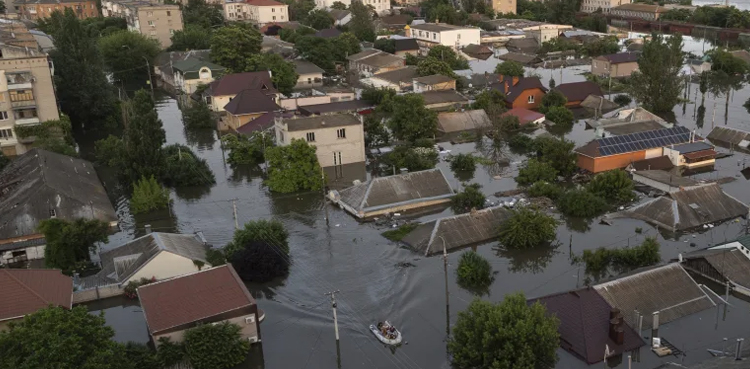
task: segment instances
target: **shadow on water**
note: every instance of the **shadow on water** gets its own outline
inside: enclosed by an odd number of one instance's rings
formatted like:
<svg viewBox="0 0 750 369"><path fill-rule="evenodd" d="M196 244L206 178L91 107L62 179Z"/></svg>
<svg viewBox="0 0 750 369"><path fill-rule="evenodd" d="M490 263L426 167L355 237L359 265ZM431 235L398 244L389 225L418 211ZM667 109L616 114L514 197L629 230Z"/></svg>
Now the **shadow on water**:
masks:
<svg viewBox="0 0 750 369"><path fill-rule="evenodd" d="M189 129L185 128L184 132L186 141L189 146L193 146L199 151L209 150L212 149L217 140L216 137L216 132L212 129Z"/></svg>
<svg viewBox="0 0 750 369"><path fill-rule="evenodd" d="M526 273L537 274L543 272L548 265L558 253L559 243L554 243L550 245L537 247L530 250L513 250L500 246L492 247L498 257L504 258L509 260L508 271L512 273Z"/></svg>

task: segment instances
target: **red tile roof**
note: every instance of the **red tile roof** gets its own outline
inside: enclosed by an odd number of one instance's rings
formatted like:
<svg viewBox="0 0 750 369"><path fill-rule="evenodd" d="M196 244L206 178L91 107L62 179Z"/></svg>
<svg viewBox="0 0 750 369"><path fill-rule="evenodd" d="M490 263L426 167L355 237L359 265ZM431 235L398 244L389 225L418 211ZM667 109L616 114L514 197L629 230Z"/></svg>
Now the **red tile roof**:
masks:
<svg viewBox="0 0 750 369"><path fill-rule="evenodd" d="M50 305L60 306L71 309L72 301L73 284L71 277L63 275L60 270L42 269L0 269L0 290L2 294L0 301L0 320L18 318L35 312Z"/></svg>
<svg viewBox="0 0 750 369"><path fill-rule="evenodd" d="M268 94L272 94L276 92L272 83L269 71L261 71L257 72L252 72L238 73L226 75L210 84L210 92L212 96L217 96L236 95L245 90L265 90Z"/></svg>
<svg viewBox="0 0 750 369"><path fill-rule="evenodd" d="M635 331L624 322L624 339L623 344L619 345L609 337L610 312L612 308L608 302L593 288L587 288L543 297L537 300L546 307L548 313L560 319L560 325L558 329L561 347L583 360L588 364L602 362L606 344L615 355L634 350L646 344Z"/></svg>
<svg viewBox="0 0 750 369"><path fill-rule="evenodd" d="M246 3L251 5L260 6L284 6L287 5L273 0L245 0Z"/></svg>
<svg viewBox="0 0 750 369"><path fill-rule="evenodd" d="M540 113L523 108L514 108L502 114L502 116L512 115L518 118L520 125L524 125L537 120L545 117L545 115Z"/></svg>
<svg viewBox="0 0 750 369"><path fill-rule="evenodd" d="M141 287L137 290L149 330L153 334L172 328L199 321L230 311L249 306L255 305L255 301L239 278L231 264L221 266Z"/></svg>

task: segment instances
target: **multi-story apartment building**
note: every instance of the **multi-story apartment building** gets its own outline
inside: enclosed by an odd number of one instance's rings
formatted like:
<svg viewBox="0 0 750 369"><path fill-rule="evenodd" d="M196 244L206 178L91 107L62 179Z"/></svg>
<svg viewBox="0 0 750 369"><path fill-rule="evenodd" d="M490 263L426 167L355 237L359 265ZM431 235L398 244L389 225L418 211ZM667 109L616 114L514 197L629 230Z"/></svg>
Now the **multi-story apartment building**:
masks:
<svg viewBox="0 0 750 369"><path fill-rule="evenodd" d="M584 12L591 13L595 12L600 9L606 14L610 13L611 9L618 6L632 3L632 0L582 0L580 11Z"/></svg>
<svg viewBox="0 0 750 369"><path fill-rule="evenodd" d="M364 136L362 119L362 115L344 114L333 114L299 118L284 119L276 117L274 126L276 142L281 146L290 145L293 139L301 139L316 147L316 154L321 167L339 166L357 163L364 163L366 159L365 154Z"/></svg>
<svg viewBox="0 0 750 369"><path fill-rule="evenodd" d="M289 22L288 5L272 0L227 0L224 4L224 14L226 19L230 21L246 21L261 27L269 23L278 22Z"/></svg>
<svg viewBox="0 0 750 369"><path fill-rule="evenodd" d="M390 11L391 9L391 4L390 0L361 0L362 3L366 5L372 6L377 14L383 14Z"/></svg>
<svg viewBox="0 0 750 369"><path fill-rule="evenodd" d="M37 125L45 121L59 119L59 113L52 81L52 74L51 63L45 54L35 49L25 46L15 46L3 42L0 46L0 148L5 155L12 156L23 154L30 148L29 144L33 143L33 138L20 139L16 133L16 127L25 127Z"/></svg>
<svg viewBox="0 0 750 369"><path fill-rule="evenodd" d="M178 5L169 5L161 4L156 0L152 1L136 0L102 0L102 14L106 17L120 17L126 19L129 30L138 32L155 39L165 48L171 45L171 37L175 31L183 30L183 24L182 13Z"/></svg>
<svg viewBox="0 0 750 369"><path fill-rule="evenodd" d="M517 0L492 0L492 6L495 13L500 14L517 14ZM586 1L588 0L583 0Z"/></svg>
<svg viewBox="0 0 750 369"><path fill-rule="evenodd" d="M415 39L421 48L430 48L437 45L441 45L456 48L460 48L472 44L480 44L480 28L463 27L440 23L426 23L406 27L406 37L411 37Z"/></svg>
<svg viewBox="0 0 750 369"><path fill-rule="evenodd" d="M99 14L95 0L16 0L12 7L8 7L6 1L6 8L11 9L23 19L36 20L47 18L56 10L63 11L67 8L71 8L79 18L83 19L91 17L97 17Z"/></svg>

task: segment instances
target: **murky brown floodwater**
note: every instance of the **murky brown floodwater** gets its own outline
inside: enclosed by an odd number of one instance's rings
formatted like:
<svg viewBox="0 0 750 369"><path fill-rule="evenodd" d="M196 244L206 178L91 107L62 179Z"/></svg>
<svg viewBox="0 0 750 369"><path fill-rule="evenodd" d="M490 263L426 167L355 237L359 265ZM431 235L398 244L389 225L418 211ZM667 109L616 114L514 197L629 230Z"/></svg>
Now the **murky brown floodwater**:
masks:
<svg viewBox="0 0 750 369"><path fill-rule="evenodd" d="M135 219L127 212L127 202L114 191L115 181L104 179L116 198L124 229L104 248L114 247L143 233L144 224L151 224L154 230L189 233L200 230L215 246L223 246L231 239L234 228L231 199L236 199L240 222L273 217L283 221L290 232L290 245L293 262L290 275L284 280L250 288L267 317L262 326L264 341L245 368L333 368L337 366L337 348L335 343L330 305L324 293L338 288L341 368L447 368L445 292L441 257L425 258L384 239L374 224L360 224L338 208L330 207L330 228L326 227L320 194L271 195L263 186L259 170L246 168L234 170L228 166L213 132L188 133L184 130L176 100L161 96L157 107L170 143L185 143L207 160L217 179L217 184L209 188L182 189L172 193L174 218L165 213L146 219ZM478 252L487 257L498 273L486 299L499 302L506 293L524 291L527 297L536 297L581 286L585 277L578 265L571 265L570 255L602 246L612 248L638 244L648 235L657 236L662 246L662 259L667 260L692 249L690 243L703 247L734 238L743 233L743 223L725 223L701 234L688 234L666 241L652 226L637 220L617 219L611 227L594 222L563 221L558 229L559 248L539 252L506 254L496 252L493 243L478 247ZM726 319L715 328L715 310L705 311L662 327L663 335L688 352L685 364L709 358L705 348L721 348L722 337L734 338L747 333L737 321L748 321L749 305L735 299ZM91 311L104 311L108 322L117 332L116 340L146 342L148 338L143 315L136 302L113 299L90 304ZM481 184L486 195L515 187L514 177L523 157L510 156L511 165L503 168L478 168L472 182ZM743 154L717 161L716 171L698 177L737 177L736 181L723 186L727 192L745 202L750 202L750 185L738 172L738 163L748 159ZM750 95L750 88L735 93L725 121L723 97L717 99L716 124L750 129L750 117L741 105ZM367 330L368 324L387 318L401 328L407 343L394 351L380 345ZM450 322L454 322L458 313L475 297L455 284L455 267L460 251L449 255ZM684 115L680 105L673 110L680 125L695 128L694 105L688 104ZM582 121L564 136L580 145L592 139L592 131L584 131ZM583 368L586 364L560 349L559 368ZM650 368L675 358L657 359L654 355L645 353L635 368ZM706 135L710 130L714 96L706 97L706 121L699 134ZM563 82L581 81L585 66L563 71ZM475 143L443 146L454 153L476 151ZM459 184L444 161L439 165L455 187ZM557 81L560 71L539 70L545 85L553 72ZM491 60L476 62L478 69L494 69ZM452 214L449 210L423 218L431 219ZM397 264L411 262L415 267L400 268ZM635 234L635 227L643 227L644 234Z"/></svg>

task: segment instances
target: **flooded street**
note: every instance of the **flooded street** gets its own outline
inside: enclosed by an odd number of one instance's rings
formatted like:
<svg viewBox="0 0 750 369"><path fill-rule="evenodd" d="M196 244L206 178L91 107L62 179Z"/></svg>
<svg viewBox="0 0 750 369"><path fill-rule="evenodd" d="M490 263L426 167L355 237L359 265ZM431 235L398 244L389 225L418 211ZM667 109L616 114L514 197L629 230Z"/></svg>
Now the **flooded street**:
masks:
<svg viewBox="0 0 750 369"><path fill-rule="evenodd" d="M246 168L233 169L228 165L214 132L185 132L176 100L161 95L157 108L167 134L167 142L186 144L207 160L218 182L209 188L188 188L172 192L173 216L167 213L143 219L129 216L126 200L120 196L116 202L123 229L103 249L115 247L144 233L144 226L150 223L155 231L189 233L201 231L214 247L222 247L231 240L234 230L233 201L236 206L240 226L247 221L265 218L276 218L285 224L290 234L289 243L293 263L288 277L268 284L248 286L267 316L261 327L263 341L245 368L449 368L445 339L448 320L454 324L458 314L476 297L455 283L455 270L460 251L448 255L449 313L446 317L446 296L442 257L426 258L385 239L379 234L384 230L373 223L361 224L337 207L329 206L330 226L326 224L321 193L272 195L263 187L260 169ZM744 223L727 222L700 234L688 234L667 239L644 221L617 218L611 226L601 225L595 220L589 222L561 219L555 248L510 254L498 249L496 242L477 247L477 251L488 259L498 273L486 299L500 302L505 294L521 291L531 298L584 286L586 277L582 267L571 263L571 257L587 249L624 247L638 244L648 236L658 236L663 262L675 258L679 253L733 239L744 233ZM749 319L750 309L746 303L733 299L726 321L715 322L716 311L711 309L664 326L662 334L689 353L684 363L693 363L709 357L705 347L720 348L722 337L734 338L746 333L737 322ZM706 117L703 127L697 127L693 115L695 105L677 106L674 111L677 122L705 136L710 132L714 103L716 103L715 124L750 130L750 116L741 105L750 97L750 89L746 88L733 94L727 117L724 111L725 97L706 96ZM122 299L110 299L90 304L90 311L104 311L109 325L115 328L117 341L148 342L148 336L142 311L135 301ZM494 193L515 188L514 176L524 157L509 155L510 166L477 167L472 183L479 183L490 201L498 201ZM750 183L738 173L743 162L750 163L746 155L736 154L717 161L715 172L700 175L695 178L736 177L734 181L723 186L728 193L746 203L750 202ZM384 347L372 337L367 325L386 319L390 320L403 331L406 344L393 350ZM593 131L585 130L583 121L579 121L565 137L580 146L593 138ZM330 300L324 293L337 290L340 347L336 346ZM559 368L584 368L585 364L563 350L557 350L560 357ZM563 70L563 82L581 81L588 67L575 67ZM673 358L657 359L655 355L643 352L643 362L633 366L648 369ZM473 142L459 145L443 144L451 152L485 152ZM494 70L495 59L471 62L475 73ZM460 185L445 160L438 164L455 188ZM546 86L552 74L559 84L560 70L537 70ZM114 181L100 174L112 196L117 196ZM423 220L452 215L451 209L425 216ZM698 87L692 85L691 101ZM643 228L643 234L635 233L638 226Z"/></svg>

